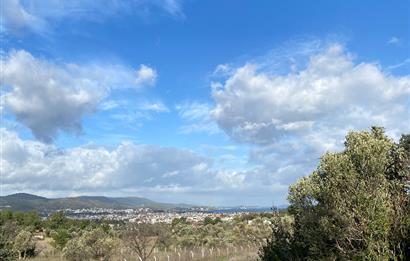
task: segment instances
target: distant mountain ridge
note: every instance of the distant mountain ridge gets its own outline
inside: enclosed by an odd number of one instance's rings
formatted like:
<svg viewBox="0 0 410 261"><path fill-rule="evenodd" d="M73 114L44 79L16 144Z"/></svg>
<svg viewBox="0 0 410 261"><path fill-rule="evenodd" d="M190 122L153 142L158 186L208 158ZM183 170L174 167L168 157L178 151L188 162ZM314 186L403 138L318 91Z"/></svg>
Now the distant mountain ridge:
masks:
<svg viewBox="0 0 410 261"><path fill-rule="evenodd" d="M145 207L155 209L164 210L168 209L189 208L194 206L185 204L173 204L156 202L146 198L140 197L115 197L93 196L84 196L60 198L48 198L25 193L18 193L0 197L0 209L9 209L15 211L36 211L42 213L70 208L73 209L98 208L123 209L129 209Z"/></svg>

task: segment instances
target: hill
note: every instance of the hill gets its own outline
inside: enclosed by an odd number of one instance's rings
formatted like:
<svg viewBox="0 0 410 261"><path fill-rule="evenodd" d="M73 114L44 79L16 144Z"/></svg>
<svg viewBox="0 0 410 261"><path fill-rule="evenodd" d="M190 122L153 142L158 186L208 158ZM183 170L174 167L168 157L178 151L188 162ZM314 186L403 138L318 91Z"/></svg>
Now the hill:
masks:
<svg viewBox="0 0 410 261"><path fill-rule="evenodd" d="M192 207L191 205L181 204L173 204L156 202L146 198L140 197L115 197L93 196L85 196L61 198L47 198L25 193L19 193L0 197L0 209L9 209L15 211L36 211L40 213L46 213L57 210L70 208L73 209L96 208L124 209L145 207L160 210L175 209L188 208Z"/></svg>

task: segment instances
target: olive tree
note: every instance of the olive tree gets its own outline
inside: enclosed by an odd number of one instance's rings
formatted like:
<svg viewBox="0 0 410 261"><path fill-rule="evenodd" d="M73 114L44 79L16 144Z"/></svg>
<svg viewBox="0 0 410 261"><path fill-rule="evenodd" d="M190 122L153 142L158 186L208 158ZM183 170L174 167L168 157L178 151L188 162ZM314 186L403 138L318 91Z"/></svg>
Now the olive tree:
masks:
<svg viewBox="0 0 410 261"><path fill-rule="evenodd" d="M14 247L17 252L18 252L19 258L20 259L24 259L26 258L28 253L30 252L34 252L35 247L35 243L33 239L33 234L29 231L25 230L21 230L17 235L14 240Z"/></svg>
<svg viewBox="0 0 410 261"><path fill-rule="evenodd" d="M75 261L79 261L91 259L98 260L108 260L112 258L119 245L118 240L110 234L105 232L101 227L99 227L91 230L86 231L80 236L72 239L68 241L63 249L63 255L69 260Z"/></svg>
<svg viewBox="0 0 410 261"><path fill-rule="evenodd" d="M81 261L88 260L90 256L89 252L90 254L89 246L85 245L83 241L78 238L73 238L67 242L62 252L64 257L68 260L73 261Z"/></svg>
<svg viewBox="0 0 410 261"><path fill-rule="evenodd" d="M164 244L168 241L169 236L170 236L166 228L158 224L134 223L129 223L123 232L123 239L131 251L135 252L141 260L145 261L151 256L155 248Z"/></svg>
<svg viewBox="0 0 410 261"><path fill-rule="evenodd" d="M408 227L406 223L408 216L409 195L406 189L409 179L408 156L404 147L400 144L396 144L385 135L383 129L374 127L371 131L351 132L346 136L345 150L339 153L327 153L321 158L318 168L310 176L300 179L297 183L290 187L289 196L291 220L285 224L279 220L276 224L269 244L262 250L261 256L262 260L340 260L374 260L405 259L408 246L405 242L408 235Z"/></svg>
<svg viewBox="0 0 410 261"><path fill-rule="evenodd" d="M17 254L14 248L14 241L17 234L18 228L18 227L15 223L8 221L3 223L0 227L0 260L8 261L9 260L13 260L16 255L17 257Z"/></svg>

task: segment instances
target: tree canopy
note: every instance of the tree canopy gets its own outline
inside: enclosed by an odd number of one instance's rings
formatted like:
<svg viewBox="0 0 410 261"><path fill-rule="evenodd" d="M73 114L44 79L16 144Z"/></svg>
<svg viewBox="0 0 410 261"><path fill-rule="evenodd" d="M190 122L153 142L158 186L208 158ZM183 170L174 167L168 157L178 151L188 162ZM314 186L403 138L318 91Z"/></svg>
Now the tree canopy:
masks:
<svg viewBox="0 0 410 261"><path fill-rule="evenodd" d="M403 135L398 145L385 135L383 128L373 127L371 131L351 132L346 136L345 147L344 151L336 153L326 153L320 160L319 166L310 176L302 178L289 189L289 216L276 218L271 238L262 250L260 255L262 260L405 260L410 257L408 239L410 235L409 230L409 189L410 135Z"/></svg>

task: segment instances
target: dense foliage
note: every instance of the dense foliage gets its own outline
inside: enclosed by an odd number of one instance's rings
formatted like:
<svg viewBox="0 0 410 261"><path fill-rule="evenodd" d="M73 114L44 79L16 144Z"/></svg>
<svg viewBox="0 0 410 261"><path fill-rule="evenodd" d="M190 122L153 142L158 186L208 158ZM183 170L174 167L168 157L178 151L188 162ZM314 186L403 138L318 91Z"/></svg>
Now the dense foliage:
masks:
<svg viewBox="0 0 410 261"><path fill-rule="evenodd" d="M409 189L410 167L410 135L403 135L398 145L385 136L383 129L374 127L370 132L350 132L346 138L344 151L337 153L328 153L323 156L316 171L312 174L299 180L295 185L291 186L288 199L290 203L288 216L275 218L272 235L267 244L261 251L260 256L262 260L410 260L409 247L410 229Z"/></svg>
<svg viewBox="0 0 410 261"><path fill-rule="evenodd" d="M22 212L0 211L0 260L12 260L19 258L33 257L40 253L43 249L37 246L38 239L35 238L36 236L49 238L52 245L58 250L63 250L69 241L86 232L84 231L91 231L98 228L103 229L107 227L106 222L93 222L86 220L75 220L66 218L62 212L55 212L43 221L38 214L34 212Z"/></svg>
<svg viewBox="0 0 410 261"><path fill-rule="evenodd" d="M151 260L155 250L165 252L176 249L189 255L191 251L200 251L207 248L208 254L211 249L215 251L228 248L248 250L248 248L257 249L271 233L272 214L252 214L237 216L234 220L224 221L220 218L205 217L203 221L198 223L189 223L186 218L175 218L171 224L160 223L152 224L81 220L68 219L62 212L55 212L46 219L42 220L36 213L31 212L25 213L20 212L0 211L0 260L12 260L40 255L44 256L51 255L50 251L38 244L49 245L52 249L51 254L63 257L68 260L78 261L87 260L124 260L120 257L138 256L143 260ZM36 236L40 236L44 239L39 240Z"/></svg>
<svg viewBox="0 0 410 261"><path fill-rule="evenodd" d="M24 213L20 212L0 211L0 260L11 260L18 257L23 258L35 255L35 243L33 239L33 232L41 226L41 220L39 216L33 212Z"/></svg>

